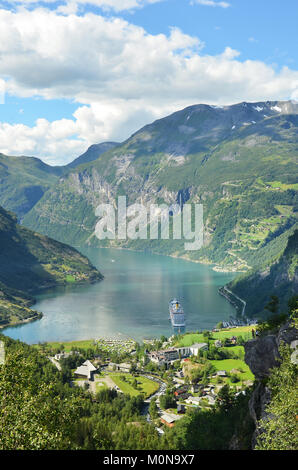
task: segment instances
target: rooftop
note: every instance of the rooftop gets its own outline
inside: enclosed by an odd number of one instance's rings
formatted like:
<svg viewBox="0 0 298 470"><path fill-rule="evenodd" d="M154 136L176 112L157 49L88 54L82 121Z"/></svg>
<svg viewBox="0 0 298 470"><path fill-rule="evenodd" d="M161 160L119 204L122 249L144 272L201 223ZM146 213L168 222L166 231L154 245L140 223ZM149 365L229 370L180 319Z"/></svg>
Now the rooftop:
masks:
<svg viewBox="0 0 298 470"><path fill-rule="evenodd" d="M189 347L192 348L201 348L209 345L206 343L194 343L194 344Z"/></svg>
<svg viewBox="0 0 298 470"><path fill-rule="evenodd" d="M86 360L82 365L78 367L74 373L78 375L83 375L89 378L91 377L91 372L93 372L97 370L95 366L88 360Z"/></svg>

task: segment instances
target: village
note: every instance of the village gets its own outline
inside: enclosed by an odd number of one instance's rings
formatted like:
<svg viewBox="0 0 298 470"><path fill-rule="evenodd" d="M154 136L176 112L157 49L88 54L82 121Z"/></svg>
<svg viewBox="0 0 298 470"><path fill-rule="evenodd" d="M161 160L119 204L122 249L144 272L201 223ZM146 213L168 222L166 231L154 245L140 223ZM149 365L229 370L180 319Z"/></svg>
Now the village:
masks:
<svg viewBox="0 0 298 470"><path fill-rule="evenodd" d="M144 415L148 421L153 421L157 429L162 435L164 426L173 427L178 420L194 409L209 409L215 406L221 395L220 390L226 385L237 394L244 393L247 388L253 385L254 376L244 361L244 343L255 335L254 324L245 326L217 328L210 331L174 335L168 338L145 340L141 345L131 339L100 338L96 340L67 343L56 343L54 348L49 344L40 346L46 353L56 351L54 355L47 356L59 370L69 369L69 380L73 386L79 386L94 396L102 390L107 389L133 396L141 395L144 401Z"/></svg>

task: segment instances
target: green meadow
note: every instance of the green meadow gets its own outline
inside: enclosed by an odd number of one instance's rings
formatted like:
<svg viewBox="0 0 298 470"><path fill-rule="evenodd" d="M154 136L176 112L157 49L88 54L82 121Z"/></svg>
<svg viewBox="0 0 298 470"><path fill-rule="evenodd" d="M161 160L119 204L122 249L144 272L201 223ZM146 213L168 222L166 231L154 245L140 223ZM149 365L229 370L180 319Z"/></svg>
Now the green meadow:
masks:
<svg viewBox="0 0 298 470"><path fill-rule="evenodd" d="M109 376L120 389L123 393L128 394L131 396L136 396L142 393L146 398L150 396L158 390L159 384L147 378L148 377L138 376L134 377L133 375L125 373L120 373L118 374L109 374ZM138 383L136 387L133 386L134 381L137 381ZM125 378L125 380L122 379Z"/></svg>

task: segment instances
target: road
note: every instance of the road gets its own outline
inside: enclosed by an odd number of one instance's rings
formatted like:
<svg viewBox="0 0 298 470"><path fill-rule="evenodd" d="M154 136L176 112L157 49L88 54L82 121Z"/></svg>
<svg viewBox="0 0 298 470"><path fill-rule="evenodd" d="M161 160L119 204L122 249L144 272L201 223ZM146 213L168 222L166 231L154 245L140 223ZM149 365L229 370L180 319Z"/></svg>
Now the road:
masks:
<svg viewBox="0 0 298 470"><path fill-rule="evenodd" d="M166 392L167 384L159 379L155 377L148 375L142 374L143 376L148 378L149 379L159 383L161 385L160 386L159 390L149 397L148 399L144 400L144 404L142 412L143 415L146 415L146 418L148 422L152 422L149 412L149 407L150 403L153 398L157 398ZM158 403L157 404L158 412L161 412L161 410ZM157 426L156 429L158 429Z"/></svg>
<svg viewBox="0 0 298 470"><path fill-rule="evenodd" d="M53 357L48 357L48 358L57 368L57 369L61 371L61 366L57 360Z"/></svg>
<svg viewBox="0 0 298 470"><path fill-rule="evenodd" d="M245 312L246 304L246 302L234 293L231 291L225 286L222 288L231 295L238 299L241 303L242 301L243 307L241 315L244 316Z"/></svg>

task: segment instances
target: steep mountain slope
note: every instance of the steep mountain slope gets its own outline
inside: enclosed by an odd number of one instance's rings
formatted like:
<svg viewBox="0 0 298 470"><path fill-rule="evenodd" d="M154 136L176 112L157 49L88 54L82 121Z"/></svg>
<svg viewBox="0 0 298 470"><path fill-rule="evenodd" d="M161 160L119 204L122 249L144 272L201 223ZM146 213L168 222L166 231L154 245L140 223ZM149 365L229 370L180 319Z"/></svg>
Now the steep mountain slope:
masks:
<svg viewBox="0 0 298 470"><path fill-rule="evenodd" d="M270 299L270 295L278 295L280 308L287 312L287 301L298 292L298 229L294 230L292 228L289 238L281 237L275 241L276 247L271 241L271 259L262 262L253 270L236 278L227 286L230 290L241 298L246 301L246 315L251 316L255 315L259 318L261 316L265 317L264 307ZM270 252L268 248L267 254Z"/></svg>
<svg viewBox="0 0 298 470"><path fill-rule="evenodd" d="M8 210L14 211L21 219L36 203L43 195L58 179L62 172L62 167L54 167L47 165L37 158L31 157L16 157L0 154L0 204Z"/></svg>
<svg viewBox="0 0 298 470"><path fill-rule="evenodd" d="M263 103L241 103L236 105L220 107L204 105L191 106L144 127L121 145L102 154L97 160L80 166L61 178L43 197L24 218L25 225L62 241L75 245L85 243L107 245L107 240L99 242L94 233L96 222L95 210L98 204L109 202L116 208L118 195L126 195L128 204L138 202L143 204L202 203L204 210L204 247L198 251L184 251L184 240L140 240L110 241L109 244L137 249L147 249L159 253L181 256L200 261L214 263L226 269L242 270L255 265L256 251L293 226L296 222L297 202L297 156L298 104L291 102L267 102Z"/></svg>
<svg viewBox="0 0 298 470"><path fill-rule="evenodd" d="M17 224L16 216L0 207L0 323L5 324L24 318L31 317L33 312L28 308L34 301L31 293L45 288L75 282L91 282L102 279L102 275L98 271L89 261L75 249L44 236L33 232Z"/></svg>
<svg viewBox="0 0 298 470"><path fill-rule="evenodd" d="M93 161L99 158L101 154L116 147L119 144L115 142L103 142L103 143L91 145L87 150L87 151L65 166L65 169L68 169L75 168L80 165L86 163Z"/></svg>
<svg viewBox="0 0 298 470"><path fill-rule="evenodd" d="M63 166L51 166L46 164L38 158L25 156L17 157L0 154L0 203L6 210L10 210L16 213L19 219L22 219L27 212L35 205L48 189L52 187L57 182L59 177L80 165L97 159L103 153L119 144L112 142L105 142L100 144L96 144L89 147L86 152L67 165Z"/></svg>

